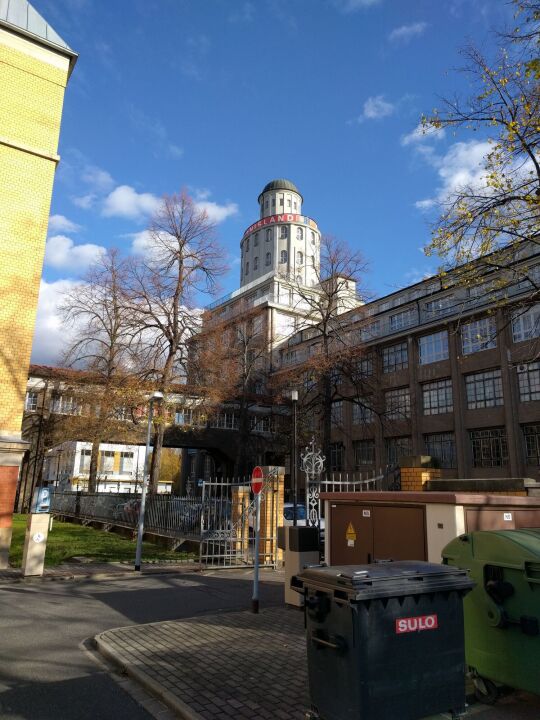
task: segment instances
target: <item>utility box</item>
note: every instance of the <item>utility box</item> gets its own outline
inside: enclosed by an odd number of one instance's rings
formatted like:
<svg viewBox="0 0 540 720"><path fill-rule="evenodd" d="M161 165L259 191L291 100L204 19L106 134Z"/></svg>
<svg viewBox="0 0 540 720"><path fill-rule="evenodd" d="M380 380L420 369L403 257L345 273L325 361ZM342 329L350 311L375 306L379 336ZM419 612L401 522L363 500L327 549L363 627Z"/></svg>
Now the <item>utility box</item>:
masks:
<svg viewBox="0 0 540 720"><path fill-rule="evenodd" d="M303 603L303 597L291 587L291 578L310 565L318 565L320 561L319 542L319 528L302 526L286 526L278 529L278 545L284 552L284 560L285 582L284 587L286 604L301 607Z"/></svg>
<svg viewBox="0 0 540 720"><path fill-rule="evenodd" d="M467 569L477 586L464 601L466 660L472 671L478 697L490 701L496 700L498 684L534 693L540 694L540 528L499 531L478 531L460 536L447 545L443 552L443 562L448 565Z"/></svg>
<svg viewBox="0 0 540 720"><path fill-rule="evenodd" d="M50 492L48 487L39 487L34 490L32 498L31 509L31 513L49 513L50 509Z"/></svg>
<svg viewBox="0 0 540 720"><path fill-rule="evenodd" d="M304 596L309 686L313 717L328 720L415 720L440 712L451 712L453 718L461 718L465 711L465 669L462 597L474 586L466 571L431 563L402 561L366 565L307 568L292 579L292 586Z"/></svg>

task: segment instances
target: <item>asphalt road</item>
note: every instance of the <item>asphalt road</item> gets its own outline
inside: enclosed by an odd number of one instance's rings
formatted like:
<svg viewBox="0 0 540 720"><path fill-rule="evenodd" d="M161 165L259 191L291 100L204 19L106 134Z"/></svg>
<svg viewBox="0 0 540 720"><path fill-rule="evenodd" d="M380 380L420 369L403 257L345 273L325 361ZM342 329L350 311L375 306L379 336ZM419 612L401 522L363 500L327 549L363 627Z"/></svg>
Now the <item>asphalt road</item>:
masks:
<svg viewBox="0 0 540 720"><path fill-rule="evenodd" d="M151 716L81 647L84 641L107 629L141 623L190 617L219 610L238 610L250 607L251 583L247 580L186 574L182 576L164 575L106 581L41 581L30 584L18 583L0 585L0 720L150 720ZM261 604L279 604L282 600L283 586L264 582L261 586Z"/></svg>

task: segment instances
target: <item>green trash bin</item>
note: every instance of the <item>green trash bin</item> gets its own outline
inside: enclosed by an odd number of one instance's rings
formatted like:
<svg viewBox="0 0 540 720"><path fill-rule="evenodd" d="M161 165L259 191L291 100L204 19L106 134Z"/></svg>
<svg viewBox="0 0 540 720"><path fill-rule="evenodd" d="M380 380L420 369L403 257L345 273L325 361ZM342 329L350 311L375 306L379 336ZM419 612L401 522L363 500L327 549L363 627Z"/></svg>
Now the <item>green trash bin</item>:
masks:
<svg viewBox="0 0 540 720"><path fill-rule="evenodd" d="M466 661L471 670L478 698L487 702L495 702L500 685L540 694L540 528L495 531L477 531L457 537L445 547L442 553L444 564L467 569L476 586L464 599L465 640Z"/></svg>

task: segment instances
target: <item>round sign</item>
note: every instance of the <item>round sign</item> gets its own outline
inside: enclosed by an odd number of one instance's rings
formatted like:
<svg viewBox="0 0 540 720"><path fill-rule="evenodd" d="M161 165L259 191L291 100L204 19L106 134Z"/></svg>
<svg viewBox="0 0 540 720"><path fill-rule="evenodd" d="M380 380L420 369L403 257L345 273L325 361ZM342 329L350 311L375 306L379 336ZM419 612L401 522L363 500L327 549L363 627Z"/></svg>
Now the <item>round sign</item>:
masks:
<svg viewBox="0 0 540 720"><path fill-rule="evenodd" d="M260 493L263 487L264 483L264 472L260 466L256 466L252 472L251 487L254 494L256 495Z"/></svg>
<svg viewBox="0 0 540 720"><path fill-rule="evenodd" d="M44 539L44 534L40 532L38 532L34 534L32 538L35 543L41 543L45 538Z"/></svg>

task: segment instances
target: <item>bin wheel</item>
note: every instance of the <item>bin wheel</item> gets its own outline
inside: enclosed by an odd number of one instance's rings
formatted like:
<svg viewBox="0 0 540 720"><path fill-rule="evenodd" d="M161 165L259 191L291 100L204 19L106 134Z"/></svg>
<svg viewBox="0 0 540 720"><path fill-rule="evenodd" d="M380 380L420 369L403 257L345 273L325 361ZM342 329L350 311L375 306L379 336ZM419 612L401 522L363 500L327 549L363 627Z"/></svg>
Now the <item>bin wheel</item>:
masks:
<svg viewBox="0 0 540 720"><path fill-rule="evenodd" d="M312 711L306 711L305 715L304 716L304 720L320 720L319 715Z"/></svg>
<svg viewBox="0 0 540 720"><path fill-rule="evenodd" d="M478 676L473 678L475 690L475 696L478 701L484 704L491 705L495 704L499 696L499 688L489 679Z"/></svg>

